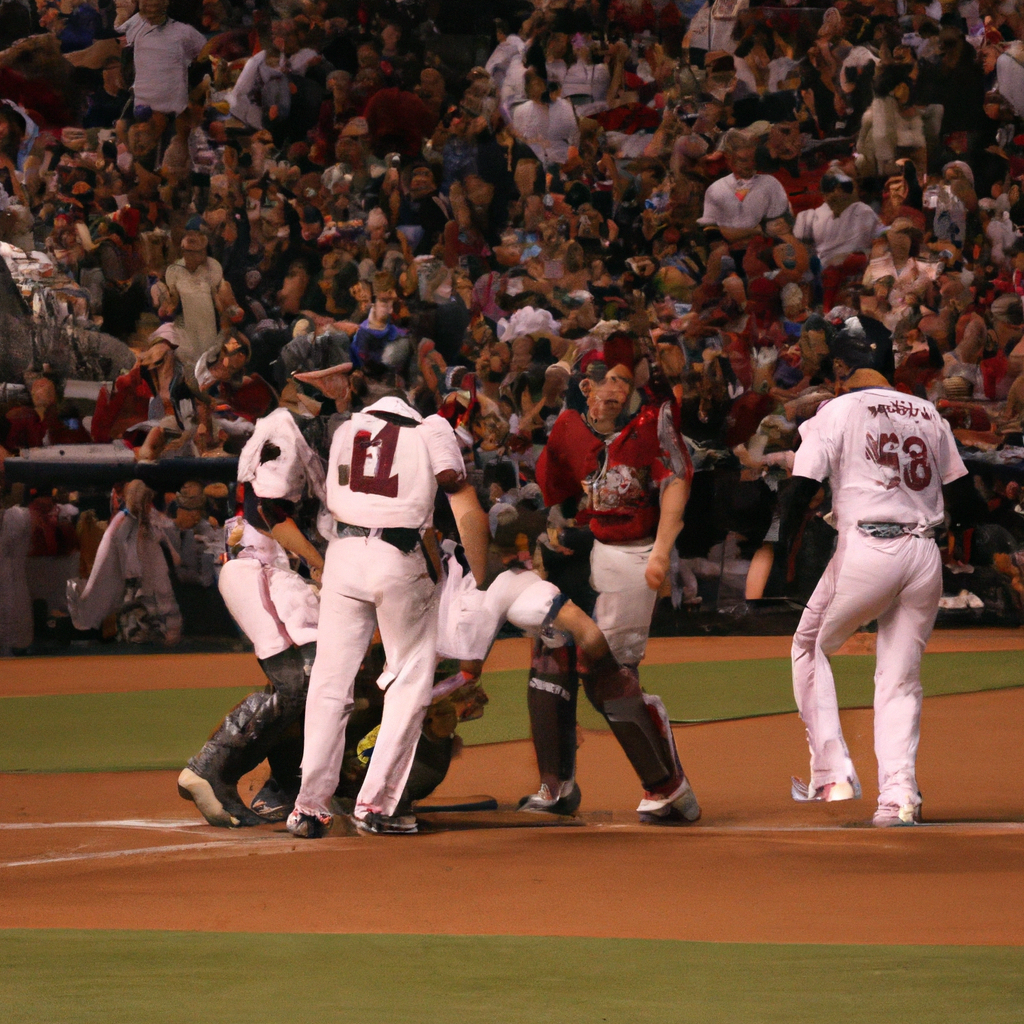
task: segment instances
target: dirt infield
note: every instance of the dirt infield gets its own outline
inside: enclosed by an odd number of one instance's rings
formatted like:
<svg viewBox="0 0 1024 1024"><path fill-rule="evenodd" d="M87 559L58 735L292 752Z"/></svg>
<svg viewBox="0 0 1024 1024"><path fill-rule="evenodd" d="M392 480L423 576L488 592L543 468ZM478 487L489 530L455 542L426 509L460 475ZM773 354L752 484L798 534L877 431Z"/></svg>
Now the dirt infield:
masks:
<svg viewBox="0 0 1024 1024"><path fill-rule="evenodd" d="M911 830L866 829L875 796L870 711L843 712L844 727L865 788L864 801L834 805L796 806L788 797L790 774L806 774L806 752L799 720L791 715L676 728L677 743L705 810L701 823L683 828L639 827L632 811L639 794L624 758L607 734L587 733L580 754L581 818L569 825L505 810L482 815L428 815L429 835L379 838L339 833L319 842L294 841L279 825L231 832L208 827L176 793L173 772L0 776L0 926L298 932L349 932L606 936L728 941L852 943L1024 944L1024 746L1021 742L1024 689L926 699L919 773L928 824ZM492 793L505 808L533 787L532 749L524 742L465 749L436 797Z"/></svg>

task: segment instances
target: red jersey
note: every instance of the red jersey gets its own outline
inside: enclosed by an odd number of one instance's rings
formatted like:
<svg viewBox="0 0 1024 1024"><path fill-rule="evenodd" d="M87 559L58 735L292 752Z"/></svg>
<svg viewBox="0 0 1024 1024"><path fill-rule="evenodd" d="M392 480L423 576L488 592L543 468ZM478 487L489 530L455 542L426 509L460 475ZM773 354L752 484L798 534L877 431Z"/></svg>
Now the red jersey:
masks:
<svg viewBox="0 0 1024 1024"><path fill-rule="evenodd" d="M613 544L653 537L657 529L660 490L674 479L692 480L693 469L686 443L674 425L671 402L656 406L646 406L618 433L602 438L593 432L579 413L568 409L560 414L537 463L536 478L548 506L573 498L582 498L576 521L588 524L597 540Z"/></svg>

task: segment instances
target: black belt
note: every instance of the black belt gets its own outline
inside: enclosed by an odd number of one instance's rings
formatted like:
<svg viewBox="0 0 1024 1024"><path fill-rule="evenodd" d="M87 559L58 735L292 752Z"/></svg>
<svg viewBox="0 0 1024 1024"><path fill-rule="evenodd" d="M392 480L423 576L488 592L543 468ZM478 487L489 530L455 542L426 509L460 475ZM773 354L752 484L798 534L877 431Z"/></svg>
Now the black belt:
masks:
<svg viewBox="0 0 1024 1024"><path fill-rule="evenodd" d="M354 537L365 537L375 536L406 554L410 553L419 545L421 538L419 530L411 528L368 528L340 522L336 522L336 531L339 538Z"/></svg>

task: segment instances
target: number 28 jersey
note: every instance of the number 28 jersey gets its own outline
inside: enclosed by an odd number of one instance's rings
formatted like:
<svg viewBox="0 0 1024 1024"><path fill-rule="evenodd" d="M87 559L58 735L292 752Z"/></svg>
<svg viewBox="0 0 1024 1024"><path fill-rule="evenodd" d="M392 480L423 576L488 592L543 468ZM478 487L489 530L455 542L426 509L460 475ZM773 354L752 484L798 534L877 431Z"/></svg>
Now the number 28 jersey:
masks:
<svg viewBox="0 0 1024 1024"><path fill-rule="evenodd" d="M819 480L830 479L837 527L841 532L867 522L900 523L923 530L939 525L943 518L942 486L967 473L949 426L929 401L883 388L868 388L843 395L822 405L815 416L800 427L801 445L795 456L793 475Z"/></svg>
<svg viewBox="0 0 1024 1024"><path fill-rule="evenodd" d="M439 416L422 417L398 398L384 398L354 415L338 428L332 441L327 476L327 506L336 521L368 528L410 528L422 530L432 521L437 486L435 476L446 470L453 470L460 478L465 476L465 465L452 427Z"/></svg>

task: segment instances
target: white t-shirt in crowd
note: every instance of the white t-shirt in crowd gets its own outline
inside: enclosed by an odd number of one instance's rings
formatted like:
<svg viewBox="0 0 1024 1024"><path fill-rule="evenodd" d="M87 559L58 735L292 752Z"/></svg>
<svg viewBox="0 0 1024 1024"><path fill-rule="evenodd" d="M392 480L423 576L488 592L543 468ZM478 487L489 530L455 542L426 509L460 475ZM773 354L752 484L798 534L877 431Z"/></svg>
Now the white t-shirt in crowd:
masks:
<svg viewBox="0 0 1024 1024"><path fill-rule="evenodd" d="M512 34L497 45L485 64L485 69L490 74L496 90L500 93L509 66L515 60L520 59L525 47L525 43L518 35Z"/></svg>
<svg viewBox="0 0 1024 1024"><path fill-rule="evenodd" d="M558 99L546 105L536 101L529 101L517 106L513 114L513 128L518 136L530 146L544 166L553 163L561 165L567 160L569 147L579 143L579 128L573 106L568 100Z"/></svg>
<svg viewBox="0 0 1024 1024"><path fill-rule="evenodd" d="M801 444L795 455L793 474L814 480L830 480L837 529L842 532L865 522L900 523L924 530L942 524L944 507L941 487L967 473L948 424L929 401L882 387L853 391L821 405L816 415L800 426Z"/></svg>
<svg viewBox="0 0 1024 1024"><path fill-rule="evenodd" d="M765 217L777 217L790 211L788 196L780 182L770 175L757 174L752 178L741 181L731 173L711 184L705 192L704 210L699 222L703 224L736 228L752 228L758 226Z"/></svg>
<svg viewBox="0 0 1024 1024"><path fill-rule="evenodd" d="M447 421L436 415L425 418L400 399L391 397L378 400L339 427L332 442L327 473L327 506L336 520L352 525L373 528L404 528L423 529L432 521L437 485L435 476L449 469L464 479L465 464L453 430ZM383 418L375 413L403 417L407 426Z"/></svg>
<svg viewBox="0 0 1024 1024"><path fill-rule="evenodd" d="M840 261L849 254L857 252L869 252L873 242L885 229L874 210L858 201L851 204L837 218L827 204L823 203L817 208L803 211L797 215L793 235L804 241L812 241L823 266Z"/></svg>
<svg viewBox="0 0 1024 1024"><path fill-rule="evenodd" d="M136 105L144 105L156 112L177 115L188 106L187 70L206 45L206 37L189 25L169 19L156 27L136 13L119 28L125 35L126 43L134 48L134 101Z"/></svg>

